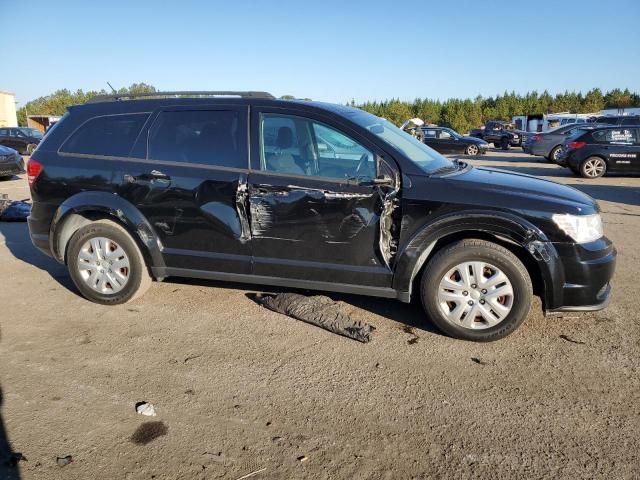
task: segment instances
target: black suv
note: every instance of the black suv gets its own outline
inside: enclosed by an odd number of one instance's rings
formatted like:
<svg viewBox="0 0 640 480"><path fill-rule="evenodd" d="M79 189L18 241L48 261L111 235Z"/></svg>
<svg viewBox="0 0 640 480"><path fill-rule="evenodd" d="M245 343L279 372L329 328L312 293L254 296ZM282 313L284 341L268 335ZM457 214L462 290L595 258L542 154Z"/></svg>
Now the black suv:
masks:
<svg viewBox="0 0 640 480"><path fill-rule="evenodd" d="M556 161L559 165L568 167L577 175L587 178L593 178L602 177L605 173L618 174L640 174L640 125L633 127L612 126L589 129L580 129L564 142Z"/></svg>
<svg viewBox="0 0 640 480"><path fill-rule="evenodd" d="M34 128L20 127L2 127L0 130L0 144L13 149L25 155L30 155L37 146L43 137L42 133L38 130Z"/></svg>
<svg viewBox="0 0 640 480"><path fill-rule="evenodd" d="M450 161L386 121L356 108L308 101L281 101L263 93L241 92L231 99L230 92L188 93L127 97L101 97L83 105L70 107L62 120L53 127L27 163L33 203L29 224L33 244L66 265L79 292L92 301L116 305L140 296L152 279L181 276L353 293L410 301L419 297L429 318L450 336L488 342L508 335L526 319L534 293L541 295L545 310L599 310L607 304L617 251L603 234L598 204L590 197L572 188L524 175Z"/></svg>
<svg viewBox="0 0 640 480"><path fill-rule="evenodd" d="M634 125L640 125L640 115L607 115L605 116L599 116L590 118L588 122L594 123L625 126Z"/></svg>
<svg viewBox="0 0 640 480"><path fill-rule="evenodd" d="M470 130L470 136L482 139L489 143L493 143L496 148L508 149L511 146L517 147L522 146L523 138L526 132L519 130L517 130L513 124L503 121L490 120L485 123L484 128L474 129Z"/></svg>

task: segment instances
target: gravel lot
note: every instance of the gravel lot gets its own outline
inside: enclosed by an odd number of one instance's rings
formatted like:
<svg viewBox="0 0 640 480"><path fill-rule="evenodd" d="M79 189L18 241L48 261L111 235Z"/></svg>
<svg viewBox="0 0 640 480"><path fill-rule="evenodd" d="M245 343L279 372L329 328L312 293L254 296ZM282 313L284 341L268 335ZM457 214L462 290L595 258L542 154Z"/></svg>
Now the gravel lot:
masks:
<svg viewBox="0 0 640 480"><path fill-rule="evenodd" d="M494 152L472 162L537 175L575 186L600 200L607 234L620 251L611 307L599 313L543 318L537 299L529 319L515 334L497 343L476 344L443 337L425 320L419 307L386 300L344 295L331 296L346 303L354 316L375 326L372 343L361 344L259 307L247 294L256 290L244 285L171 279L156 284L138 302L116 307L97 306L77 296L65 269L32 248L25 224L0 223L0 383L5 397L0 412L11 448L28 458L13 470L0 465L0 479L147 479L238 478L257 470L256 479L543 478L640 478L640 314L637 306L638 286L633 283L640 270L640 178L607 178L588 182L518 151ZM0 184L0 190L17 199L28 197L25 177ZM158 417L136 415L134 403L145 400L154 403ZM59 468L55 458L73 455L73 463ZM5 435L0 426L0 452Z"/></svg>

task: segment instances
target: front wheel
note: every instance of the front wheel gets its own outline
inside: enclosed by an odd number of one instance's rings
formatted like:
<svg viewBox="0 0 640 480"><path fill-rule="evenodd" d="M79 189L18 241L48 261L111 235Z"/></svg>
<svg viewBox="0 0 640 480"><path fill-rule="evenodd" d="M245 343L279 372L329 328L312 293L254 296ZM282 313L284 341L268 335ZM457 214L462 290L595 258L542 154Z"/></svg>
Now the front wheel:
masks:
<svg viewBox="0 0 640 480"><path fill-rule="evenodd" d="M107 220L100 220L85 226L76 231L70 239L67 251L67 264L70 275L75 285L84 297L94 302L107 305L121 304L141 296L149 287L151 280L142 254L136 243L126 230L118 224Z"/></svg>
<svg viewBox="0 0 640 480"><path fill-rule="evenodd" d="M500 147L504 150L508 150L510 147L510 142L509 138L505 137L502 137L500 143Z"/></svg>
<svg viewBox="0 0 640 480"><path fill-rule="evenodd" d="M467 145L465 153L472 156L478 155L479 150L478 146L474 144Z"/></svg>
<svg viewBox="0 0 640 480"><path fill-rule="evenodd" d="M467 340L483 342L497 340L505 337L517 329L528 316L532 300L532 284L526 268L516 256L504 247L488 241L473 239L467 239L453 244L441 250L430 260L425 269L421 280L421 295L423 307L428 316L440 330L453 337Z"/></svg>
<svg viewBox="0 0 640 480"><path fill-rule="evenodd" d="M590 179L601 177L605 174L607 167L605 160L599 157L594 156L586 159L580 166L580 175L585 178L592 178Z"/></svg>

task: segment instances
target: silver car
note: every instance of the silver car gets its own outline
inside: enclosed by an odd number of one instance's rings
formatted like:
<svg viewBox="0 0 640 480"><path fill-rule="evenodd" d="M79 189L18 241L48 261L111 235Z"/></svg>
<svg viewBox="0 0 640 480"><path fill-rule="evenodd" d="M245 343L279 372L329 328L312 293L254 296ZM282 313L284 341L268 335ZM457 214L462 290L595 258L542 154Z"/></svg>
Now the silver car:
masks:
<svg viewBox="0 0 640 480"><path fill-rule="evenodd" d="M588 124L582 123L576 124L574 123L561 126L555 129L544 132L532 133L528 133L523 143L523 150L531 155L542 156L551 162L556 162L559 153L563 143L566 139L579 130L589 129L600 125L594 124Z"/></svg>

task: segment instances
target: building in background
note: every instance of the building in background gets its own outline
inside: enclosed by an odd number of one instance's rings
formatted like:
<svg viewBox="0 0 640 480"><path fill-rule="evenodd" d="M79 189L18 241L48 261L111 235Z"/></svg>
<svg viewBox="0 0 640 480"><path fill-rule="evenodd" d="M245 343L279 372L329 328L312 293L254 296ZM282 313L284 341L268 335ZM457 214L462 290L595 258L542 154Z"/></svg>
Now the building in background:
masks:
<svg viewBox="0 0 640 480"><path fill-rule="evenodd" d="M60 116L44 115L28 115L27 120L27 127L35 128L44 133L54 124L62 118Z"/></svg>
<svg viewBox="0 0 640 480"><path fill-rule="evenodd" d="M10 92L0 91L0 127L17 127L18 125L16 111L15 94Z"/></svg>

